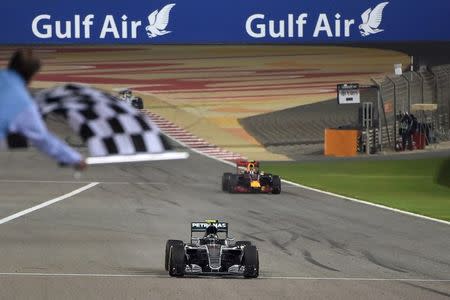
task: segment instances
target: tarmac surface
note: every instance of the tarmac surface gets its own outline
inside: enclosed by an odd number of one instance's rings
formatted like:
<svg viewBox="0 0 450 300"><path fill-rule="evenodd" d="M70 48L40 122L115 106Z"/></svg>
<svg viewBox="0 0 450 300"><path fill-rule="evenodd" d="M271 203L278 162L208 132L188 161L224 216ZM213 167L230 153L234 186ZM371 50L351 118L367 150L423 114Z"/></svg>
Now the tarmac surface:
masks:
<svg viewBox="0 0 450 300"><path fill-rule="evenodd" d="M240 195L223 193L220 189L221 172L232 170L231 166L193 153L189 160L128 165L93 166L78 179L74 179L72 170L58 167L40 154L31 150L24 152L0 152L0 299L210 299L214 297L238 299L448 299L450 295L450 229L448 225L353 202L284 184L281 195ZM255 280L210 278L171 279L164 270L163 259L166 239L188 239L190 221L216 218L230 222L230 233L238 240L249 240L256 244L260 253L261 277ZM24 214L14 219L6 219L22 210Z"/></svg>

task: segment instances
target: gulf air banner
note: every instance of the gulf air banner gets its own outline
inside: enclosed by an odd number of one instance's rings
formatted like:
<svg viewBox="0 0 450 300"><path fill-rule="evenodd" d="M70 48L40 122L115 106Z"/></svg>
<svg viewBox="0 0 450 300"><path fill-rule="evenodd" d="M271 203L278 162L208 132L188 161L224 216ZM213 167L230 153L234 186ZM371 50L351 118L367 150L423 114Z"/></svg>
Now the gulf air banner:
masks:
<svg viewBox="0 0 450 300"><path fill-rule="evenodd" d="M152 0L16 0L12 1L6 0L0 4L2 15L0 19L0 44L184 44L211 44L224 43L228 44L281 43L297 44L310 43L383 42L423 41L450 41L450 1L437 0L417 1L393 0L389 1L321 0L173 0L166 1Z"/></svg>

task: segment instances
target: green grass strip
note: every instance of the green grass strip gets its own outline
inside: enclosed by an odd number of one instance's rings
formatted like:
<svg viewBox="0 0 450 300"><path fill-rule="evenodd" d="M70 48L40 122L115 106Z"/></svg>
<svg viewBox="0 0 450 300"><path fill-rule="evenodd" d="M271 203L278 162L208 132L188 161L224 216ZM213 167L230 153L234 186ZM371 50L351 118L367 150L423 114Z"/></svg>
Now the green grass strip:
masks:
<svg viewBox="0 0 450 300"><path fill-rule="evenodd" d="M439 158L408 160L334 161L282 163L266 163L262 166L264 171L279 175L284 179L318 189L383 205L443 220L450 221L450 187L441 184L448 180L442 177L437 181L437 174L448 174L442 171L442 165L448 165L448 160Z"/></svg>

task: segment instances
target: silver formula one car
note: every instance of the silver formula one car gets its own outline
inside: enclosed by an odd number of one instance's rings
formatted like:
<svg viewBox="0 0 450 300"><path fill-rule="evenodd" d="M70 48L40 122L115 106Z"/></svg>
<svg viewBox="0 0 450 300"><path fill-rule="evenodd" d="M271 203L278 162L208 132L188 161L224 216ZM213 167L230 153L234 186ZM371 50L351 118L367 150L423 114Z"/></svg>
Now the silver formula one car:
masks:
<svg viewBox="0 0 450 300"><path fill-rule="evenodd" d="M143 103L143 101L141 97L134 96L131 89L127 88L120 88L115 90L118 92L118 98L119 100L127 103L137 109L142 109L144 108Z"/></svg>
<svg viewBox="0 0 450 300"><path fill-rule="evenodd" d="M171 277L181 277L185 275L210 275L217 276L228 275L243 276L246 278L256 278L259 274L259 260L257 248L248 241L236 241L228 236L228 223L215 220L208 220L204 222L191 222L191 239L190 243L185 243L180 240L168 240L166 244L165 259L165 268Z"/></svg>

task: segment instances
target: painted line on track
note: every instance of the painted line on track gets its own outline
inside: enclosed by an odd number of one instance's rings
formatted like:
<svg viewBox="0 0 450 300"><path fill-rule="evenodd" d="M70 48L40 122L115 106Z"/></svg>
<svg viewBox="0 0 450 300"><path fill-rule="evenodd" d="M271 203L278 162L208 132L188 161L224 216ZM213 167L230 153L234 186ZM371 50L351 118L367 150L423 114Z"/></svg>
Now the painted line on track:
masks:
<svg viewBox="0 0 450 300"><path fill-rule="evenodd" d="M415 217L427 220L444 224L450 225L450 222L443 220L437 219L414 213L382 205L358 199L337 194L302 185L297 183L286 180L281 180L287 183L301 188L320 193L350 201L375 207L387 210L398 213Z"/></svg>
<svg viewBox="0 0 450 300"><path fill-rule="evenodd" d="M335 197L346 200L370 206L375 207L410 216L418 218L443 224L450 225L450 222L410 212L401 210L378 204L377 204L362 200L341 195L330 192L325 191L310 187L290 181L282 179L281 181L285 183L305 189ZM188 145L177 139L168 135L166 136L193 152L212 159L231 166L236 166L233 162L222 159L219 158L200 151L194 148L192 148ZM147 92L143 94L148 94Z"/></svg>
<svg viewBox="0 0 450 300"><path fill-rule="evenodd" d="M443 224L450 225L450 222L414 213L397 209L382 205L373 203L366 201L329 192L310 187L290 181L283 179L281 181L288 184L305 189L316 192L339 198L350 201L366 205L383 209L398 213L415 217ZM199 154L231 166L235 166L235 164L229 161L222 160L218 158L209 155L205 155L205 154L199 151L195 151L194 149L189 149Z"/></svg>
<svg viewBox="0 0 450 300"><path fill-rule="evenodd" d="M440 282L450 282L450 279L433 279L411 278L375 278L353 277L355 278L349 277L342 277L344 278L336 277L311 277L281 276L260 276L259 279L273 279L296 280L309 280L314 281L312 280L325 281L385 281L396 282L394 281L401 282Z"/></svg>
<svg viewBox="0 0 450 300"><path fill-rule="evenodd" d="M0 184L3 183L19 183L42 184L88 184L93 181L65 181L47 180L49 181L43 180L0 180ZM170 186L170 183L164 182L158 182L144 181L140 182L126 181L99 181L96 183L106 185L146 185L153 186L151 185L160 186ZM207 183L177 183L178 185L185 186L211 186ZM294 188L296 187L291 187Z"/></svg>
<svg viewBox="0 0 450 300"><path fill-rule="evenodd" d="M45 184L49 183L62 184L88 184L93 182L91 181L67 181L47 180L0 180L0 183L39 183ZM165 182L142 182L122 181L99 181L98 184L124 184L122 185L128 184L149 185L169 185L169 183Z"/></svg>
<svg viewBox="0 0 450 300"><path fill-rule="evenodd" d="M379 278L349 277L311 277L289 276L259 276L258 280L294 280L317 281L376 281L399 282L428 282L435 283L444 282L442 283L450 282L450 279L435 279L413 278ZM0 276L31 277L77 277L100 278L123 277L160 278L171 278L167 275L157 274L117 274L95 273L52 273L12 272L1 272ZM187 278L215 278L208 276L191 276Z"/></svg>
<svg viewBox="0 0 450 300"><path fill-rule="evenodd" d="M422 219L439 223L447 225L450 225L449 221L442 220L406 211L378 204L373 203L366 201L333 193L325 191L310 187L290 181L283 179L281 181L288 184L308 190L324 194L342 199L370 206L379 208L406 215ZM169 136L171 139L192 151L203 156L207 157L220 162L232 166L236 165L232 162L228 161L206 154L199 151L195 149L190 148L185 144Z"/></svg>
<svg viewBox="0 0 450 300"><path fill-rule="evenodd" d="M40 204L35 206L16 213L7 217L0 219L0 224L3 224L35 211L41 209L50 205L71 197L82 192L87 190L99 184L99 182L91 182L91 183L84 186L80 188L68 193Z"/></svg>
<svg viewBox="0 0 450 300"><path fill-rule="evenodd" d="M239 159L246 159L241 155L221 148L216 145L210 143L188 131L180 127L169 120L147 109L142 109L141 112L146 115L150 117L152 121L156 124L165 135L183 145L189 149L198 149L202 153L209 154L220 159L226 159L230 160ZM150 93L143 92L140 92L147 95Z"/></svg>

